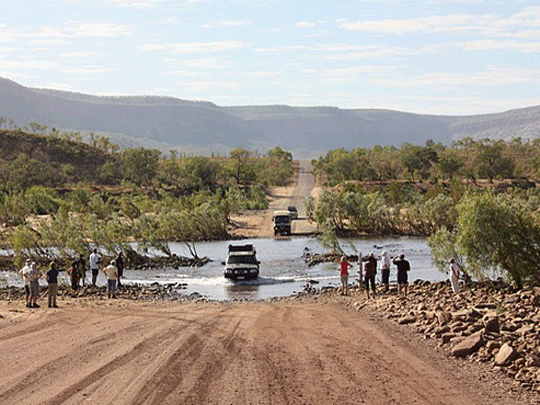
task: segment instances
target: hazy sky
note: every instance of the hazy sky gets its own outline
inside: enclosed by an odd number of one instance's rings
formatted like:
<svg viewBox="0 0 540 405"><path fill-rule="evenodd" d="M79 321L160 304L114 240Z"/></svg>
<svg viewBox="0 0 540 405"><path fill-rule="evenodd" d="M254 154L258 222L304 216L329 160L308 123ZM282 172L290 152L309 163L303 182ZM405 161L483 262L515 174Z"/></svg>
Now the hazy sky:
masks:
<svg viewBox="0 0 540 405"><path fill-rule="evenodd" d="M158 95L213 102L223 106L284 104L294 106L336 106L342 108L380 108L431 114L472 114L502 111L540 104L540 2L536 0L493 1L489 0L327 0L88 0L8 1L0 1L0 75L28 87L44 87L100 95Z"/></svg>

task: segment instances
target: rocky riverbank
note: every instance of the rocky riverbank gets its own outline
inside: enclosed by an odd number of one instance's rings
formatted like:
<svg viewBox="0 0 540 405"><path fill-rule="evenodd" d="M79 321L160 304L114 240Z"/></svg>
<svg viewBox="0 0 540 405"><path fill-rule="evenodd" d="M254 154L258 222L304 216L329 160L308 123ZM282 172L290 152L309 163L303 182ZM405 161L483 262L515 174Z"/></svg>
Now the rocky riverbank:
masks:
<svg viewBox="0 0 540 405"><path fill-rule="evenodd" d="M528 391L540 393L540 287L522 290L516 290L502 282L470 283L457 294L452 292L449 282L432 283L418 280L412 284L407 297L397 295L394 287L388 294L379 294L376 299L367 299L362 288L353 288L348 297L339 296L338 289L318 290L312 287L307 287L305 292L296 299L336 300L357 310L374 311L399 324L410 327L425 340L430 340L451 356L485 364L502 373L514 381L516 385Z"/></svg>
<svg viewBox="0 0 540 405"><path fill-rule="evenodd" d="M202 295L196 292L190 294L186 294L185 290L187 286L185 283L163 284L154 283L149 285L131 284L127 285L125 284L118 288L116 295L119 299L147 301L156 301L160 300L173 301L187 301L205 299ZM76 299L80 298L89 299L107 299L107 294L106 287L82 287L78 290L74 291L69 287L64 285L59 285L58 294L59 299ZM13 301L24 301L24 289L21 287L5 287L0 289L0 300ZM41 304L45 303L47 291L46 287L40 287Z"/></svg>

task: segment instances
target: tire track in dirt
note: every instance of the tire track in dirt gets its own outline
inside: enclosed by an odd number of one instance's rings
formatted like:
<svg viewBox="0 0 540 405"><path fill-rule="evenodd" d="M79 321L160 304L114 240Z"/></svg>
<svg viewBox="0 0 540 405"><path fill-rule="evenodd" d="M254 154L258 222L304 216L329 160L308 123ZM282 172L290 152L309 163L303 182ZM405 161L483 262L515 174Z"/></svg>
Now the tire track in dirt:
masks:
<svg viewBox="0 0 540 405"><path fill-rule="evenodd" d="M212 330L217 330L218 317L213 317L209 319L205 318L205 324L200 326L202 330L197 330L184 341L175 341L174 346L170 348L173 350L154 372L145 382L141 388L133 398L133 405L150 404L162 404L177 388L183 381L184 375L189 373L194 364L192 360L198 358L208 340L207 336L212 334Z"/></svg>
<svg viewBox="0 0 540 405"><path fill-rule="evenodd" d="M368 313L352 311L333 304L286 302L232 304L194 303L175 304L151 303L125 308L106 307L78 309L58 314L47 327L43 321L29 320L27 330L42 326L24 337L44 339L40 343L49 349L59 342L62 346L56 353L17 339L0 340L0 350L8 352L24 348L26 357L21 356L17 371L9 376L9 365L0 364L0 401L1 405L38 404L160 405L179 404L201 405L244 404L278 405L311 404L325 405L366 403L371 404L517 405L517 400L501 390L493 390L458 369L449 367L442 355L433 352L393 323ZM6 335L18 333L26 327L5 325ZM67 330L75 334L76 342L71 344Z"/></svg>
<svg viewBox="0 0 540 405"><path fill-rule="evenodd" d="M17 377L17 382L8 382L14 385L9 388L0 387L0 404L6 404L15 396L26 398L29 392L35 391L35 387L38 382L40 386L51 386L55 384L58 377L65 370L82 363L95 357L95 354L105 350L110 344L116 340L120 332L126 333L137 332L137 325L130 325L122 331L110 332L84 343L83 345L77 346L75 351L70 351L43 364L36 364L36 368L29 372Z"/></svg>

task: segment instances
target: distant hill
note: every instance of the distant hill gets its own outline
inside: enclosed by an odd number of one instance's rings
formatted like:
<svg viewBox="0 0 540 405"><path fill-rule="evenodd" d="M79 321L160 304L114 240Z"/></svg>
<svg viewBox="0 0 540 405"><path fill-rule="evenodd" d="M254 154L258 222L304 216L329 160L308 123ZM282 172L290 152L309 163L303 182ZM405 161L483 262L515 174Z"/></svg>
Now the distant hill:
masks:
<svg viewBox="0 0 540 405"><path fill-rule="evenodd" d="M53 138L52 137L27 133L19 130L0 130L0 161L11 163L22 155L46 165L32 171L47 170L47 177L59 182L68 181L74 183L82 181L95 182L103 165L108 162L116 166L118 165L118 159L111 155L84 143ZM45 173L37 173L37 177ZM66 171L67 166L71 168Z"/></svg>
<svg viewBox="0 0 540 405"><path fill-rule="evenodd" d="M173 149L187 153L208 154L212 153L225 154L237 147L265 151L276 145L292 151L296 158L313 157L341 147L348 149L378 145L400 145L405 142L422 145L429 139L446 144L463 137L482 138L537 138L540 134L540 106L494 114L461 117L424 115L385 110L359 109L343 109L328 107L252 106L221 107L209 102L188 101L169 97L134 96L130 97L101 97L55 90L27 88L9 80L0 78L0 116L13 118L15 126L25 127L32 121L62 130L106 133L112 142L124 147L143 146L167 151Z"/></svg>

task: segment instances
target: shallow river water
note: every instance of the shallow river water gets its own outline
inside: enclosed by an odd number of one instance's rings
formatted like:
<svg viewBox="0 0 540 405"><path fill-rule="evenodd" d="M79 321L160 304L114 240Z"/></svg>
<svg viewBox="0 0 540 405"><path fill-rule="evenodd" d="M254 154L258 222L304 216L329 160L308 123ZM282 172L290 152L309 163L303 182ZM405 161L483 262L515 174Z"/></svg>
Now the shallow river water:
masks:
<svg viewBox="0 0 540 405"><path fill-rule="evenodd" d="M325 253L317 238L297 237L283 239L248 239L240 241L205 242L196 244L197 252L200 257L207 256L212 261L203 267L197 268L162 269L138 271L128 270L124 271L125 283L185 283L188 287L183 291L188 294L196 292L211 300L247 299L260 299L290 295L302 291L308 280L314 280L318 282L314 287L336 286L340 284L338 263L325 263L308 268L301 255L306 247L313 253ZM360 252L365 255L371 252L378 256L385 249L391 257L403 252L411 264L410 281L417 279L436 281L444 279L445 275L434 268L431 262L431 254L425 238L373 238L340 240L342 248L349 254ZM224 278L222 262L226 258L228 244L252 243L257 251L257 256L260 261L260 276L257 280L234 282ZM9 285L22 285L20 278L9 272L0 272L0 281ZM171 250L179 255L189 256L187 249L181 244L171 244ZM351 269L349 283L356 284L356 266ZM391 272L391 283L396 281L395 265ZM106 281L101 273L97 284L104 285Z"/></svg>

